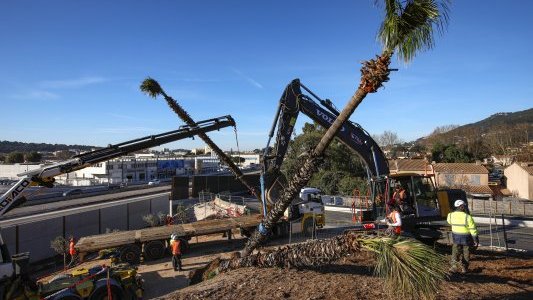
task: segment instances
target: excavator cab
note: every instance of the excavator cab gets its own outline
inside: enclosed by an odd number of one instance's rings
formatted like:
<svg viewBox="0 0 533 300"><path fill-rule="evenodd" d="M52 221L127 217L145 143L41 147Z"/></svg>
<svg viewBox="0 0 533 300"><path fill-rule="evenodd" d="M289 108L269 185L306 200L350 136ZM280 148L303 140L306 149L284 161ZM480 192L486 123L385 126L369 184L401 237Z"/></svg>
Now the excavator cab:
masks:
<svg viewBox="0 0 533 300"><path fill-rule="evenodd" d="M395 174L390 176L390 185L389 198L391 202L399 201L402 217L414 217L418 220L422 219L426 219L429 221L432 219L441 217L439 202L437 198L437 192L431 175L411 174Z"/></svg>

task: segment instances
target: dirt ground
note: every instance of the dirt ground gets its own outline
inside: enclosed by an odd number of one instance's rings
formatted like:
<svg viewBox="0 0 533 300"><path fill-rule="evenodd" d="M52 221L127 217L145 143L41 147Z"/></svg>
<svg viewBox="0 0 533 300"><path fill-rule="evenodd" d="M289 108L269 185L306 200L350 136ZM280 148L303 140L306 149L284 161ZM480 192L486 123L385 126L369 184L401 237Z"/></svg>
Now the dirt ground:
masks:
<svg viewBox="0 0 533 300"><path fill-rule="evenodd" d="M382 280L372 276L372 257L368 254L343 259L330 266L314 269L305 269L299 270L246 268L219 275L212 279L199 284L187 287L189 270L197 267L217 256L217 249L224 251L238 250L242 246L232 245L225 242L225 246L208 247L213 253L203 256L199 250L199 256L184 258L185 272L173 272L169 261L166 270L158 271L160 276L167 276L178 284L167 286L164 278L152 278L149 271L150 265L139 269L147 281L146 300L155 297L162 299L380 299L391 299L384 291ZM443 286L436 299L533 299L533 257L522 254L507 254L478 249L472 257L470 273L466 275L452 275ZM442 246L442 251L449 251L448 246ZM228 257L230 253L225 253L222 257ZM161 296L167 289L169 294ZM156 287L151 286L156 281ZM179 291L169 292L173 289Z"/></svg>
<svg viewBox="0 0 533 300"><path fill-rule="evenodd" d="M361 256L344 258L332 265L314 269L270 269L246 268L219 275L212 279L189 287L189 274L191 270L201 267L216 257L228 258L232 252L243 249L244 240L238 236L231 241L219 235L213 235L191 240L190 247L182 259L184 271L176 272L172 269L170 257L155 261L146 262L138 266L138 273L143 277L145 290L144 299L257 299L391 299L384 291L382 280L372 276L372 257L364 252ZM444 300L459 299L533 299L533 257L523 254L507 254L478 249L472 257L471 272L466 275L452 275L435 298ZM85 267L109 263L106 259L84 263ZM446 252L450 250L448 246L441 246L441 250Z"/></svg>

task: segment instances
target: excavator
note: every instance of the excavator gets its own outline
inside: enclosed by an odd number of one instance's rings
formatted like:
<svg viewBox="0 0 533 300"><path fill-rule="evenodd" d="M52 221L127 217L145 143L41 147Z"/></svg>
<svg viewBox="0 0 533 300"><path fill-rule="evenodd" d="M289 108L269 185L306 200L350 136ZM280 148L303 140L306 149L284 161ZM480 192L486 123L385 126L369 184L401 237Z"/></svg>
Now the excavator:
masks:
<svg viewBox="0 0 533 300"><path fill-rule="evenodd" d="M407 234L420 238L437 234L432 230L425 230L430 222L443 220L449 211L454 200L467 196L459 190L437 190L431 175L409 174L390 174L388 161L380 147L360 125L351 121L347 121L339 132L336 137L359 157L365 167L369 184L370 200L367 207L358 209L356 218L362 223L372 223L385 217L388 209L386 205L392 196L392 189L397 184L401 184L406 190L409 201L409 209L402 215L403 229ZM263 214L266 215L268 209L276 200L286 180L280 170L285 155L288 149L290 140L298 115L302 113L324 128L328 129L339 114L337 110L329 99L321 99L297 79L293 79L286 87L280 99L279 103L264 152L261 179L261 183ZM298 214L304 221L312 216L312 208ZM272 152L268 152L270 143L277 127L276 141ZM324 219L322 214L316 223L323 225ZM309 94L304 94L302 89Z"/></svg>
<svg viewBox="0 0 533 300"><path fill-rule="evenodd" d="M141 282L136 273L136 269L127 265L120 265L109 267L99 267L88 269L78 269L55 278L45 284L37 283L30 279L29 268L29 252L11 255L0 234L0 300L23 299L42 299L59 300L88 299L92 300L109 299L136 299L141 298L142 294ZM71 159L20 174L21 179L0 197L0 217L4 215L9 211L23 204L26 200L24 193L27 188L31 186L53 187L55 176L75 171L137 151L192 137L199 134L221 129L230 126L235 127L235 121L230 115L197 122L194 126L182 126L176 130L140 138L109 146L105 148L73 156Z"/></svg>

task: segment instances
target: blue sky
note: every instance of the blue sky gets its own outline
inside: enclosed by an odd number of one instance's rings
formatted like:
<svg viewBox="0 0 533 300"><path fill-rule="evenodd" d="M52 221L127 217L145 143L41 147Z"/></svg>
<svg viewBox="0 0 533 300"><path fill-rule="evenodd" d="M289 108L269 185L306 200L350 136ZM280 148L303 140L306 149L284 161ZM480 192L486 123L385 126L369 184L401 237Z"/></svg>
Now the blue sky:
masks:
<svg viewBox="0 0 533 300"><path fill-rule="evenodd" d="M320 97L330 99L341 109L358 85L360 63L381 51L375 37L382 14L371 1L53 1L4 0L0 2L0 140L76 144L105 145L174 129L182 124L161 99L153 100L139 91L139 83L150 75L197 120L230 114L238 121L240 150L264 147L279 97L287 84L297 77ZM474 123L495 113L524 110L533 107L533 62L529 55L533 50L533 1L491 1L452 1L450 27L444 36L437 38L435 49L420 54L409 66L395 59L392 66L400 69L379 92L368 96L351 118L374 135L387 130L395 131L403 140L412 140L429 133L438 125ZM228 128L209 134L224 149L236 148L233 131ZM189 148L203 146L197 138L170 144L171 148ZM299 126L309 119L303 114L299 119Z"/></svg>

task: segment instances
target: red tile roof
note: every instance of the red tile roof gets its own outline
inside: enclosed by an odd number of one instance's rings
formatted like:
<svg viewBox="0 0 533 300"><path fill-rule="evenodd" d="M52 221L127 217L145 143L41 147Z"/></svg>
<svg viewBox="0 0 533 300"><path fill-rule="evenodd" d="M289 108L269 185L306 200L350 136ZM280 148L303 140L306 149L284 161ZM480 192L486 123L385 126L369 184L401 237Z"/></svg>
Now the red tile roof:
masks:
<svg viewBox="0 0 533 300"><path fill-rule="evenodd" d="M533 163L529 162L527 163L518 163L518 165L528 173L528 174L533 176Z"/></svg>
<svg viewBox="0 0 533 300"><path fill-rule="evenodd" d="M397 159L395 160L389 160L389 166L391 170L402 171L422 171L426 170L429 172L431 171L431 167L427 164L425 160L421 159Z"/></svg>
<svg viewBox="0 0 533 300"><path fill-rule="evenodd" d="M436 163L434 167L435 172L441 173L462 174L489 174L488 170L483 166L475 163Z"/></svg>
<svg viewBox="0 0 533 300"><path fill-rule="evenodd" d="M468 185L464 185L460 186L457 185L449 187L443 186L440 187L455 189L460 189L464 190L467 194L482 194L493 195L494 193L492 189L487 185L474 186Z"/></svg>

